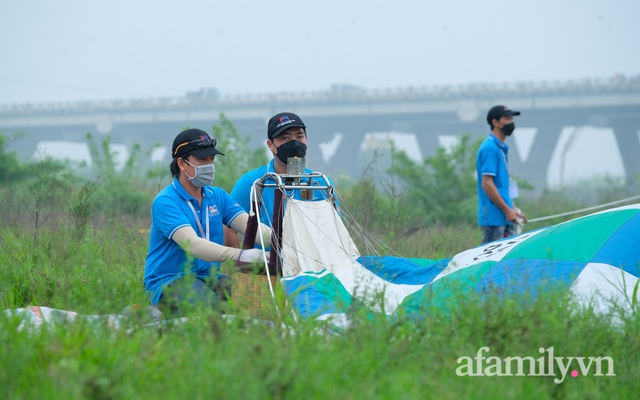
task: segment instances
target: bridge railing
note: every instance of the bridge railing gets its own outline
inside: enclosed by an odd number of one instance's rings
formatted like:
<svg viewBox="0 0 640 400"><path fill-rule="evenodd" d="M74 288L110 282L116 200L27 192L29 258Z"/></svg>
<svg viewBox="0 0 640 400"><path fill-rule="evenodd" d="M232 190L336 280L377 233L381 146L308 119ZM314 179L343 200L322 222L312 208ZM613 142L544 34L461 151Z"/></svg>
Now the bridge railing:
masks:
<svg viewBox="0 0 640 400"><path fill-rule="evenodd" d="M269 93L220 95L214 90L210 97L206 91L188 93L185 97L167 97L59 102L0 104L0 116L5 116L70 113L164 110L212 107L219 108L277 104L281 103L306 104L314 104L367 101L378 102L405 100L431 100L473 97L505 97L523 95L568 95L640 92L640 76L627 77L622 75L606 79L595 79L542 81L504 83L476 83L453 85L425 86L415 86L368 89L352 85L333 85L327 90Z"/></svg>

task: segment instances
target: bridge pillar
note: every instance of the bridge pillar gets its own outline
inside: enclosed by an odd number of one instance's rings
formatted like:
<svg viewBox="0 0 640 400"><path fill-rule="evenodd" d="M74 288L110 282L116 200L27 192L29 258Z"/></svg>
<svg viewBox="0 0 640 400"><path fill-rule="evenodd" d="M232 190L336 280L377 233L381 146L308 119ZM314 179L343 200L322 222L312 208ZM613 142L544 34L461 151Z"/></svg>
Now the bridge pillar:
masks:
<svg viewBox="0 0 640 400"><path fill-rule="evenodd" d="M627 121L614 120L611 125L615 135L625 170L626 180L628 184L638 184L637 179L640 175L640 124L632 125Z"/></svg>
<svg viewBox="0 0 640 400"><path fill-rule="evenodd" d="M362 159L360 148L366 133L388 131L392 128L388 117L374 115L360 116L345 116L338 120L336 118L316 117L303 118L308 128L308 141L310 145L307 155L307 164L309 168L325 173L335 181L339 175L344 174L357 181L362 177L365 170L367 160ZM341 134L341 139L330 160L325 162L318 144L327 143L335 139L337 134Z"/></svg>
<svg viewBox="0 0 640 400"><path fill-rule="evenodd" d="M537 132L526 161L521 160L513 145L513 141L507 144L510 146L509 159L509 168L510 174L524 179L534 186L534 192L538 194L542 193L547 186L547 180L551 158L556 147L562 130L565 124L561 120L539 120L530 125L537 126ZM518 135L516 131L513 135Z"/></svg>
<svg viewBox="0 0 640 400"><path fill-rule="evenodd" d="M436 151L440 146L438 139L438 133L434 132L423 132L415 135L423 157L424 158L430 157L434 155Z"/></svg>

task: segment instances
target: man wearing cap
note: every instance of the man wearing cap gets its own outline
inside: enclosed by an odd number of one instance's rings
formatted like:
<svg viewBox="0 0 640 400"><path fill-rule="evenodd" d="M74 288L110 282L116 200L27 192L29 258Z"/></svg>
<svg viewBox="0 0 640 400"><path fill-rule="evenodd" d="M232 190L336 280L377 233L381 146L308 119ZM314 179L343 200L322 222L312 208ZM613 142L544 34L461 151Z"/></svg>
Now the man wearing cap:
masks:
<svg viewBox="0 0 640 400"><path fill-rule="evenodd" d="M267 129L267 145L274 157L268 164L248 172L241 176L234 186L231 195L245 211L249 212L251 208L250 199L251 188L254 182L270 172L281 174L287 174L287 158L292 157L305 158L307 147L307 137L306 126L298 115L290 112L280 112L269 119ZM273 216L274 198L274 188L265 188L262 193L262 206L260 212L260 221L270 227ZM225 230L225 243L234 246L239 246L237 237L233 231ZM326 198L325 192L320 190L310 190L308 200L322 200ZM314 177L312 185L326 185L323 179ZM301 191L294 191L293 196L297 199L301 199ZM305 173L313 173L311 169L305 169ZM333 185L329 179L328 184Z"/></svg>
<svg viewBox="0 0 640 400"><path fill-rule="evenodd" d="M478 151L476 160L478 193L478 219L482 232L482 244L497 240L505 237L505 232L508 222L520 219L525 222L527 217L516 208L510 195L510 179L508 171L508 147L504 142L506 138L512 134L515 128L514 117L520 115L520 111L514 111L503 105L496 105L490 109L487 115L487 121L491 128L491 133L483 142Z"/></svg>
<svg viewBox="0 0 640 400"><path fill-rule="evenodd" d="M216 140L200 129L187 129L178 134L173 143L170 170L174 180L156 196L152 204L149 246L145 268L144 285L152 304L176 314L182 314L190 307L201 306L214 307L219 304L219 299L227 299L230 294L230 281L228 277L219 273L220 261L237 260L243 262L262 262L267 255L260 249L241 250L223 246L223 225L244 233L249 215L224 189L210 186L215 176L215 155L225 155L216 148ZM270 236L270 228L261 226L264 235Z"/></svg>

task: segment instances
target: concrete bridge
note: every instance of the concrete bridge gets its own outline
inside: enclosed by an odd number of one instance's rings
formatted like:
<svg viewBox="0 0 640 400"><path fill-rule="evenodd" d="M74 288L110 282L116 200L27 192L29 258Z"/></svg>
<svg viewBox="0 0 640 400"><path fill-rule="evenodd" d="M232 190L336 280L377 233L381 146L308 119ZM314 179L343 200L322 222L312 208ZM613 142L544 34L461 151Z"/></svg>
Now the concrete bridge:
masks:
<svg viewBox="0 0 640 400"><path fill-rule="evenodd" d="M365 134L375 132L401 132L414 134L422 156L432 155L441 144L443 136L458 136L467 132L475 137L486 136L489 131L485 118L487 110L495 104L504 104L523 113L516 121L515 139L521 131L530 133L526 151L522 151L522 142L507 143L515 150L510 153L510 168L512 173L529 181L539 189L548 186L548 174L553 154L563 150L558 148L561 135L567 128L604 127L612 130L626 177L640 173L640 76L631 77L618 76L608 79L544 82L525 82L499 85L485 84L369 90L349 85L335 85L326 91L223 96L212 88L190 93L184 97L62 103L16 104L0 105L0 132L8 135L23 131L26 136L13 145L22 157L31 157L39 141L62 140L84 142L86 133L91 131L95 136L110 135L112 143L130 145L138 143L144 147L158 143L170 144L175 135L186 126L210 130L222 111L244 135L250 135L252 145L260 146L266 141L266 120L279 111L293 111L300 115L307 125L310 143L307 165L332 176L342 172L357 179L363 171L358 157ZM330 156L320 150L320 143L332 143L338 146Z"/></svg>

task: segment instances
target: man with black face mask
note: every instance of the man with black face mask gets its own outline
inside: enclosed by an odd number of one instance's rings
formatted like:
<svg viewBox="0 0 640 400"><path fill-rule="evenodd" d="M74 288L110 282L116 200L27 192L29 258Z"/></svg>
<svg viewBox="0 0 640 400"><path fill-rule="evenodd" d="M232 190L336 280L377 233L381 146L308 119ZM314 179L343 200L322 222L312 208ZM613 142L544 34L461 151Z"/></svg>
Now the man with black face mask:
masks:
<svg viewBox="0 0 640 400"><path fill-rule="evenodd" d="M510 193L517 192L515 181L511 182L508 171L508 147L503 141L515 131L514 116L520 115L520 111L513 111L503 105L496 105L490 109L487 115L487 121L491 128L491 133L484 141L479 148L476 161L478 193L478 219L482 232L482 244L504 238L506 229L507 235L512 235L514 230L508 228L508 224L516 221L520 223L526 222L526 216L517 209Z"/></svg>
<svg viewBox="0 0 640 400"><path fill-rule="evenodd" d="M287 171L287 158L292 157L305 158L307 147L307 137L306 126L299 116L290 112L280 112L269 119L267 129L267 145L274 157L268 164L246 173L237 181L231 193L232 197L248 212L250 211L250 194L252 185L257 179L261 179L267 172L273 172L284 175ZM274 200L274 188L266 188L262 194L262 208L260 212L260 222L270 227L273 214ZM236 233L228 229L225 232L225 244L229 246L240 246ZM318 190L308 191L311 200L321 200L326 198L324 191ZM320 179L314 179L314 183L318 185L327 185ZM301 195L300 191L294 191L294 198L300 199ZM305 173L312 173L311 169L306 169Z"/></svg>

